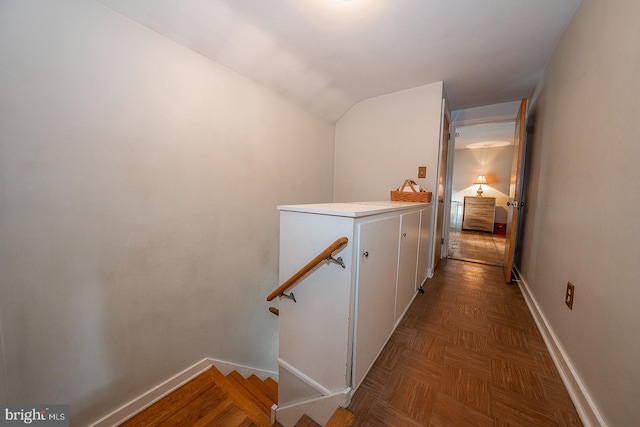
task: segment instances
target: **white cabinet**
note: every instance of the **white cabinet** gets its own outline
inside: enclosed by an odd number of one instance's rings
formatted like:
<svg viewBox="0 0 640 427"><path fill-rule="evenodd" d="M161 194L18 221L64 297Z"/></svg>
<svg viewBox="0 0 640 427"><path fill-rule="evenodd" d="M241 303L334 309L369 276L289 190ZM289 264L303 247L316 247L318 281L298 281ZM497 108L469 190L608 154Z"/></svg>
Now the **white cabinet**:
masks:
<svg viewBox="0 0 640 427"><path fill-rule="evenodd" d="M354 338L353 387L357 388L374 362L411 302L416 292L416 279L420 226L420 210L405 214L372 219L357 225L358 247L358 258L356 290L357 294L355 310L356 317Z"/></svg>
<svg viewBox="0 0 640 427"><path fill-rule="evenodd" d="M389 218L372 220L357 225L358 243L358 258L355 309L357 315L356 319L354 343L356 350L354 354L353 367L355 384L359 384L391 334L395 323L395 306L398 251L398 236L400 224L400 216L396 216Z"/></svg>
<svg viewBox="0 0 640 427"><path fill-rule="evenodd" d="M397 322L408 306L412 299L417 289L416 284L417 262L419 240L420 228L420 211L407 214L401 215L401 227L399 237L399 245L398 266L396 296L395 313L395 321Z"/></svg>
<svg viewBox="0 0 640 427"><path fill-rule="evenodd" d="M427 278L429 270L429 263L433 258L430 251L432 241L431 240L432 208L430 205L420 211L420 225L419 236L418 261L416 287L419 288L423 285Z"/></svg>
<svg viewBox="0 0 640 427"><path fill-rule="evenodd" d="M346 269L329 262L320 265L296 284L292 290L297 301L281 298L279 304L280 313L279 354L280 377L279 392L280 405L292 405L298 396L305 399L326 396L341 390L355 391L377 357L405 312L425 278L429 256L431 221L431 204L397 202L363 202L281 206L280 277L281 284L335 240L343 236L349 238L349 243L333 255L344 259Z"/></svg>

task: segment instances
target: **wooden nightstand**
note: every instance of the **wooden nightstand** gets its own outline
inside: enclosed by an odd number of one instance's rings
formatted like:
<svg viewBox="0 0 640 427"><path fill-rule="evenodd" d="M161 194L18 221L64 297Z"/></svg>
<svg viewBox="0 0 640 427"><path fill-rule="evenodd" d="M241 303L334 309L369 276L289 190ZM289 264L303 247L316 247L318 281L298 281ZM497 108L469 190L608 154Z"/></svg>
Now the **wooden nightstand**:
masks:
<svg viewBox="0 0 640 427"><path fill-rule="evenodd" d="M493 233L495 212L496 198L494 197L478 197L466 196L464 199L464 203L462 229L467 230L487 231Z"/></svg>

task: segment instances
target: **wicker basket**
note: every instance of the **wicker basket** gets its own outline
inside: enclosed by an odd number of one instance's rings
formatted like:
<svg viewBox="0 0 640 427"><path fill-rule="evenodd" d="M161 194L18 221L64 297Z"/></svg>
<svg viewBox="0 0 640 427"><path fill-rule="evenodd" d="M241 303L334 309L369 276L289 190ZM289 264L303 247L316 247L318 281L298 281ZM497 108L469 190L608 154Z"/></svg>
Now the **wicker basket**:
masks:
<svg viewBox="0 0 640 427"><path fill-rule="evenodd" d="M391 201L395 201L416 202L427 203L431 202L432 194L431 192L417 191L414 185L416 185L413 181L406 179L398 191L390 191ZM413 191L403 191L408 185Z"/></svg>

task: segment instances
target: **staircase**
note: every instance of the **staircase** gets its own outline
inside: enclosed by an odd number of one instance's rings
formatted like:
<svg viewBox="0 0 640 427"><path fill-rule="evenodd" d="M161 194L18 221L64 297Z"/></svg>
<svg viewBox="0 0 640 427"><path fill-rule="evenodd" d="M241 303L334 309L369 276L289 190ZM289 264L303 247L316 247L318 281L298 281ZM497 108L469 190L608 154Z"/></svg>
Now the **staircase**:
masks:
<svg viewBox="0 0 640 427"><path fill-rule="evenodd" d="M122 424L121 427L164 426L217 426L232 427L236 426L281 427L279 423L272 424L271 419L272 407L277 404L278 386L277 382L270 378L263 380L254 375L245 378L235 370L226 376L213 366L197 377ZM353 420L353 414L339 407L325 426L335 427L350 426ZM305 415L296 423L294 427L315 427L321 425Z"/></svg>

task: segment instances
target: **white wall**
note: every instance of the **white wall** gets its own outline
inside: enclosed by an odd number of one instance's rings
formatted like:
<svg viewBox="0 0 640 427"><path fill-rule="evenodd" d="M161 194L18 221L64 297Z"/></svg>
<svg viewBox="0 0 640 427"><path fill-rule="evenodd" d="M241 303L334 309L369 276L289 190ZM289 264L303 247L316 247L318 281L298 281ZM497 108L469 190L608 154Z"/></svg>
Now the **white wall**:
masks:
<svg viewBox="0 0 640 427"><path fill-rule="evenodd" d="M333 185L334 126L297 109L268 90L148 30L94 2L78 0L8 0L0 3L0 272L0 319L10 403L71 403L73 425L83 425L205 357L214 357L263 369L276 371L277 319L267 311L266 295L278 284L278 204L331 201Z"/></svg>
<svg viewBox="0 0 640 427"><path fill-rule="evenodd" d="M609 426L637 426L640 419L640 333L639 241L640 223L637 218L640 207L638 194L640 147L637 140L640 133L639 83L640 53L637 43L640 38L640 3L636 0L605 1L583 0L547 68L532 110L536 118L534 131L530 189L521 270L538 303L601 415ZM575 298L572 311L568 309L563 300L567 281L575 283Z"/></svg>
<svg viewBox="0 0 640 427"><path fill-rule="evenodd" d="M474 184L480 174L484 173L488 180L488 184L482 185L484 197L496 197L496 210L495 223L507 223L507 203L509 199L509 192L513 153L513 146L477 149L456 149L454 155L452 190L452 201L464 202L464 196L477 196L478 185Z"/></svg>
<svg viewBox="0 0 640 427"><path fill-rule="evenodd" d="M7 400L7 395L8 391L7 389L6 368L4 358L4 349L2 335L2 329L1 318L0 321L0 404L6 404Z"/></svg>
<svg viewBox="0 0 640 427"><path fill-rule="evenodd" d="M456 110L451 113L451 118L453 126L459 126L472 124L509 121L515 120L521 103L521 100L482 106L465 109Z"/></svg>
<svg viewBox="0 0 640 427"><path fill-rule="evenodd" d="M357 104L339 120L336 126L334 195L335 202L374 200L390 200L390 191L400 186L409 177L436 195L437 191L437 174L443 87L442 81L370 99ZM417 179L418 166L427 166L427 179Z"/></svg>

